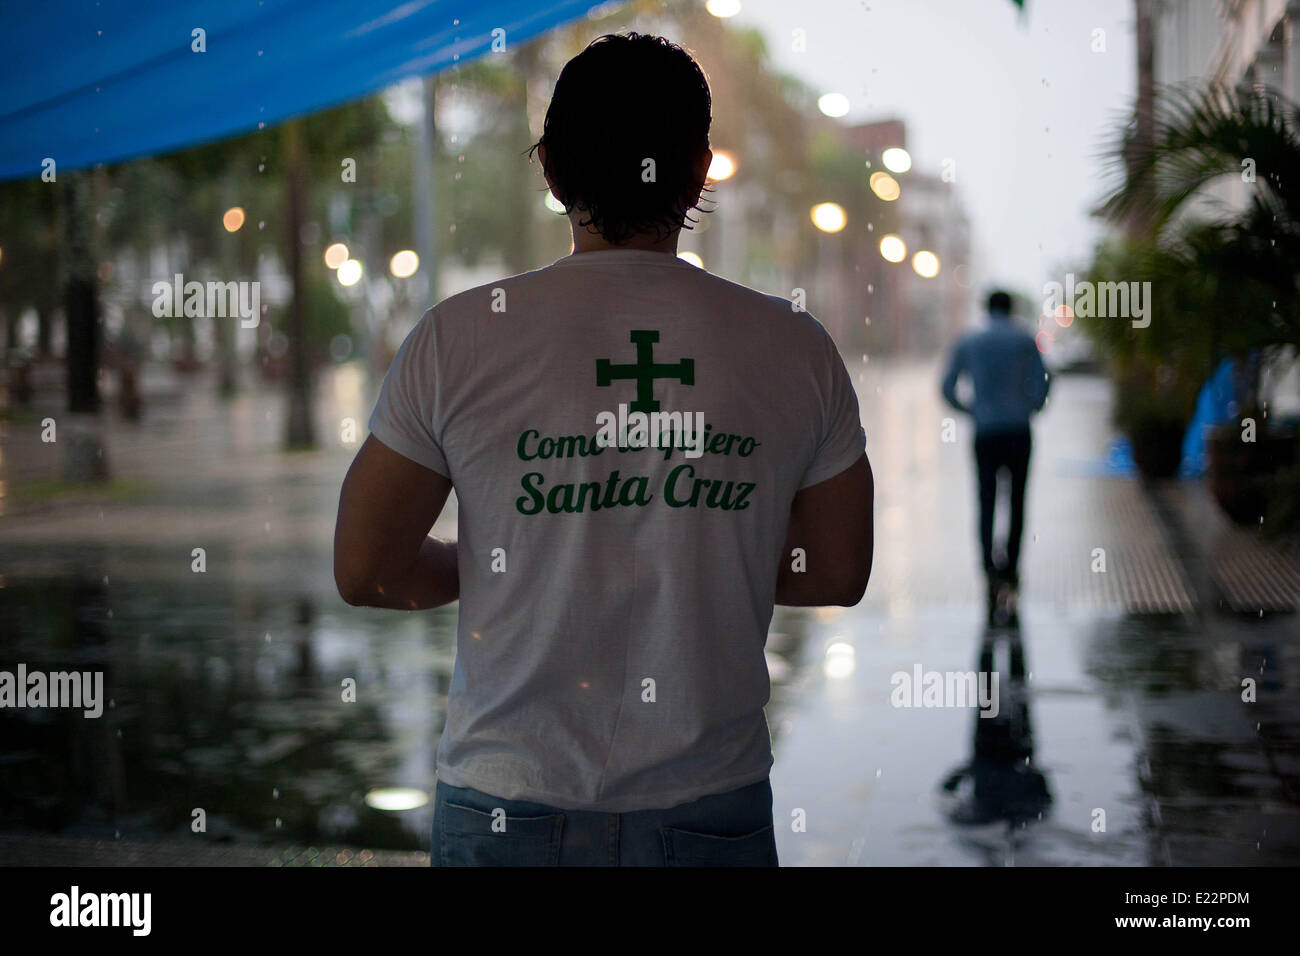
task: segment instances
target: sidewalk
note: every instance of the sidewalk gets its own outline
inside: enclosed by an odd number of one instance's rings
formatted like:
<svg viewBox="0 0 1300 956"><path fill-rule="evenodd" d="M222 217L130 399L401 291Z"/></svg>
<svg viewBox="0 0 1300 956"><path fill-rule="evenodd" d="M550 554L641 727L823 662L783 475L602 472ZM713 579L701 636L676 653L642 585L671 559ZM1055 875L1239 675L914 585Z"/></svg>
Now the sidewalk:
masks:
<svg viewBox="0 0 1300 956"><path fill-rule="evenodd" d="M958 826L941 783L971 759L976 727L987 750L989 726L969 707L892 707L893 674L977 671L984 632L968 425L958 419L958 442L945 444L936 365L849 361L858 385L877 485L875 570L864 601L855 609L776 609L768 645L778 845L784 865L1089 865L1300 863L1300 710L1293 616L1241 616L1206 608L1195 546L1168 519L1173 505L1149 497L1135 481L1104 477L1110 388L1100 378L1060 377L1035 433L1022 572L1026 718L1033 733L1027 769L1043 773L1051 799L1042 816ZM366 808L361 799L372 787L407 786L430 790L453 658L456 608L411 615L348 608L333 591L330 547L339 485L357 446L339 441L341 422L353 417L362 436L376 384L346 366L320 382L318 453L280 453L283 394L248 390L223 409L202 378L136 426L108 417L107 442L117 490L107 495L41 493L39 480L60 474L58 448L41 444L31 423L7 423L0 447L0 660L96 662L116 700L97 728L7 722L0 755L7 769L0 824L9 852L203 862L292 860L317 847L313 860L372 846L377 862L411 861L428 846L429 807L396 815ZM208 846L187 832L191 807L208 810ZM1244 588L1237 559L1223 557L1216 578ZM358 703L340 706L337 687L348 676L358 681ZM1241 702L1242 678L1258 681L1258 703ZM437 533L454 534L454 504L449 504ZM195 547L206 549L207 572L190 569Z"/></svg>
<svg viewBox="0 0 1300 956"><path fill-rule="evenodd" d="M958 827L950 821L940 783L972 758L973 731L981 721L970 708L900 708L891 705L892 674L976 671L983 630L969 437L959 419L959 442L946 446L938 439L947 410L937 395L937 367L874 365L856 370L877 484L876 565L866 599L859 607L817 614L800 665L805 680L777 728L774 782L779 849L785 865L1124 865L1297 863L1300 859L1300 804L1295 800L1300 714L1294 621L1286 616L1264 621L1199 614L1185 553L1138 482L1099 477L1109 440L1107 384L1098 378L1060 377L1036 429L1028 499L1021 610L1032 748L1028 766L1044 773L1052 801L1041 818ZM1240 702L1241 678L1259 673L1259 657L1268 657L1258 705ZM792 812L806 813L807 832L792 832ZM1096 570L1097 549L1104 550L1105 572Z"/></svg>

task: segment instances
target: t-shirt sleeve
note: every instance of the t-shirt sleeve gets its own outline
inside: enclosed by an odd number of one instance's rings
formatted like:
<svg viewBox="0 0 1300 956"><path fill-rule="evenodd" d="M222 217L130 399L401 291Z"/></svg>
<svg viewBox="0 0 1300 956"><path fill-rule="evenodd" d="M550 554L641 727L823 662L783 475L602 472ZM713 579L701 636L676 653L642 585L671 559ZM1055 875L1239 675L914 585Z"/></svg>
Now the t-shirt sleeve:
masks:
<svg viewBox="0 0 1300 956"><path fill-rule="evenodd" d="M431 310L423 316L401 345L387 373L369 423L370 433L383 444L405 457L448 478L450 473L440 438L441 424L437 419L438 399L436 329Z"/></svg>
<svg viewBox="0 0 1300 956"><path fill-rule="evenodd" d="M838 350L829 334L822 328L821 361L824 393L828 398L823 429L813 460L803 476L800 489L817 484L839 474L853 465L865 451L866 441L865 431L861 424L857 396L849 373Z"/></svg>

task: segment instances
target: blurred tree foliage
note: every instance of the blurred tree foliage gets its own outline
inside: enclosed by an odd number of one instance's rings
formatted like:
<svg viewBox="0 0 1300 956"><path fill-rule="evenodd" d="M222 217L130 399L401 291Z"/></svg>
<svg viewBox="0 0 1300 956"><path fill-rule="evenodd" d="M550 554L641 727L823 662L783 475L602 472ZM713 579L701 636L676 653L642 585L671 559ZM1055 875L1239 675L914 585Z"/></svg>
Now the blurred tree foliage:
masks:
<svg viewBox="0 0 1300 956"><path fill-rule="evenodd" d="M1147 229L1101 246L1091 269L1093 280L1152 282L1151 324L1138 330L1119 320L1095 319L1084 323L1125 380L1142 380L1139 369L1157 370L1160 382L1178 382L1178 388L1153 390L1145 397L1153 413L1167 414L1170 391L1191 417L1186 392L1194 393L1224 355L1240 360L1257 350L1269 352L1300 344L1300 137L1296 107L1272 91L1251 87L1229 90L1191 86L1164 90L1157 111L1155 138L1148 148L1136 149L1131 129L1121 130L1110 152L1124 177L1100 209L1115 222L1144 222ZM1227 217L1205 218L1214 205L1203 202L1197 214L1189 214L1194 200L1204 200L1210 189L1231 179L1245 184L1245 206ZM1242 413L1249 415L1258 395L1251 394ZM1126 414L1142 414L1139 401Z"/></svg>
<svg viewBox="0 0 1300 956"><path fill-rule="evenodd" d="M714 107L712 146L737 156L737 174L718 190L727 201L747 190L762 200L740 203L748 267L759 273L785 276L806 271L819 252L807 211L815 202L834 201L844 206L855 229L872 221L877 235L890 229L894 210L867 189L864 157L837 133L840 124L820 114L812 90L775 70L761 35L710 16L695 0L636 0L618 7L595 9L588 17L532 41L451 69L438 76L434 178L438 264L524 272L569 252L568 221L544 207L544 178L525 153L538 136L552 84L563 64L598 34L626 30L634 24L680 39L700 61L711 83ZM158 329L168 330L186 351L195 343L191 319L153 317L151 285L179 273L199 281L268 278L287 273L286 143L279 127L105 168L97 176L94 242L101 292L123 321L118 343L137 356ZM322 361L330 338L340 333L364 339L390 319L393 308L409 309L406 325L432 302L409 303L402 284L387 273L392 254L416 246L416 124L389 111L409 94L399 89L338 106L300 120L306 160L306 208L298 237L304 254L301 296L310 313L302 342L290 335L290 350ZM29 181L0 184L0 315L11 324L28 308L51 320L61 307L57 232L58 184ZM343 241L364 266L363 293L340 296L336 278L321 260L325 246ZM234 325L216 321L222 392L235 387ZM266 347L273 331L288 334L289 305L268 305L259 330L259 356L267 369ZM247 218L236 233L224 229L221 216L232 206L241 206ZM355 182L341 176L348 160L355 161ZM874 252L874 241L864 232L856 241Z"/></svg>

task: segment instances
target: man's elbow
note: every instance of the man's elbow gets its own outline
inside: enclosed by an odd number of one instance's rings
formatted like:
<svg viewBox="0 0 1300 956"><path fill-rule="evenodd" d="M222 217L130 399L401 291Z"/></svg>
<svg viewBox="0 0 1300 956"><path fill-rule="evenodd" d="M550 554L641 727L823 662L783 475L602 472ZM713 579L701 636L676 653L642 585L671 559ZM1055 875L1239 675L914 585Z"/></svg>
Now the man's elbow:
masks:
<svg viewBox="0 0 1300 956"><path fill-rule="evenodd" d="M835 590L835 600L831 603L835 606L853 607L860 603L864 596L870 577L871 568L869 563L865 568L839 583Z"/></svg>
<svg viewBox="0 0 1300 956"><path fill-rule="evenodd" d="M346 604L356 607L371 606L374 589L356 577L336 567L334 575L336 588L341 598Z"/></svg>
<svg viewBox="0 0 1300 956"><path fill-rule="evenodd" d="M849 607L854 607L860 603L865 595L867 584L863 581L844 590L839 597L834 603L836 606Z"/></svg>

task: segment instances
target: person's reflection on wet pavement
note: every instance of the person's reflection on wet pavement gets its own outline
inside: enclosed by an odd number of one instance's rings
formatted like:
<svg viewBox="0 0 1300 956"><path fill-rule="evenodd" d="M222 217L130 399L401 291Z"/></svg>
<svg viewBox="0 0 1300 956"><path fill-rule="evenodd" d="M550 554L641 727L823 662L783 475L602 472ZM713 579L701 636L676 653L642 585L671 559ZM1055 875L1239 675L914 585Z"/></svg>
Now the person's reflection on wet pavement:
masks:
<svg viewBox="0 0 1300 956"><path fill-rule="evenodd" d="M1033 739L1025 677L1024 646L1019 627L985 629L979 650L978 673L988 674L1000 673L1003 678L991 684L998 689L997 709L976 710L972 759L951 773L940 784L940 794L945 813L957 825L980 825L1003 821L1013 826L1043 818L1052 800L1045 775L1033 766Z"/></svg>

